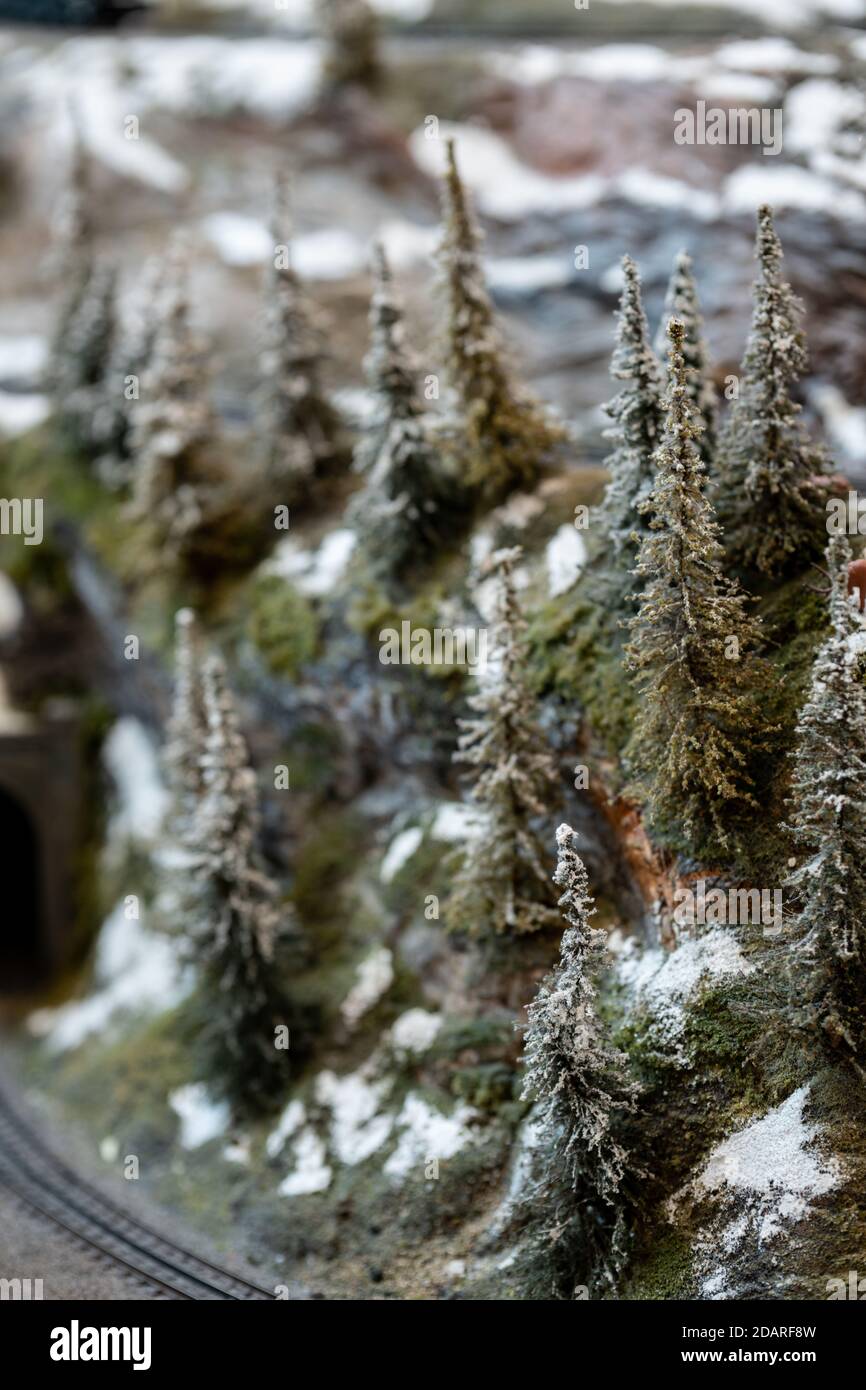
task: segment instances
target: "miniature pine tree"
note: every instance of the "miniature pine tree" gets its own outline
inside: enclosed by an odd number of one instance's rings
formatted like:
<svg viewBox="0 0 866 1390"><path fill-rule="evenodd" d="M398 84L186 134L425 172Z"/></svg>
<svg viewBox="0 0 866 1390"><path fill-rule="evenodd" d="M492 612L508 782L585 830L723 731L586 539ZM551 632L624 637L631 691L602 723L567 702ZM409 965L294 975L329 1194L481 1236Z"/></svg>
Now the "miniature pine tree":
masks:
<svg viewBox="0 0 866 1390"><path fill-rule="evenodd" d="M501 344L483 274L480 251L481 235L457 169L453 141L447 141L447 166L443 189L444 234L438 254L447 295L448 370L456 399L459 428L465 444L468 486L488 499L498 499L514 486L531 486L555 447L567 437L564 429L550 418L539 401L512 379Z"/></svg>
<svg viewBox="0 0 866 1390"><path fill-rule="evenodd" d="M611 1045L596 1007L596 980L606 961L606 933L589 925L595 909L589 892L586 869L575 848L576 833L566 824L561 824L556 835L558 857L553 882L562 890L558 908L568 925L562 937L559 965L541 985L528 1010L524 1052L525 1070L523 1099L537 1099L541 1106L540 1128L546 1165L559 1177L564 1170L568 1185L576 1191L584 1189L611 1205L615 1203L628 1163L628 1154L612 1132L616 1113L633 1109L636 1086L626 1078L626 1057Z"/></svg>
<svg viewBox="0 0 866 1390"><path fill-rule="evenodd" d="M410 565L428 558L442 538L443 519L443 493L439 458L426 429L412 365L405 344L402 308L395 295L390 271L383 248L377 245L374 257L374 289L370 309L371 346L364 364L375 404L373 417L357 443L354 458L355 466L366 475L366 484L350 509L365 542L365 549L375 569L388 576L401 576Z"/></svg>
<svg viewBox="0 0 866 1390"><path fill-rule="evenodd" d="M559 790L556 762L536 721L535 701L528 685L524 644L525 623L516 594L513 570L523 551L518 547L496 552L491 561L500 578L499 610L493 649L494 674L469 702L477 717L461 721L456 760L471 768L473 802L479 813L478 833L471 837L445 911L449 929L488 939L507 933L516 937L558 922L541 840L532 825L533 819L546 815L557 802Z"/></svg>
<svg viewBox="0 0 866 1390"><path fill-rule="evenodd" d="M341 468L347 459L341 416L327 398L322 381L325 354L324 337L291 260L287 182L277 179L272 224L274 255L267 269L263 352L261 357L262 385L259 420L265 444L265 467L267 475L290 493L292 500L305 500L312 478Z"/></svg>
<svg viewBox="0 0 866 1390"><path fill-rule="evenodd" d="M185 254L176 244L164 283L159 328L135 417L133 435L135 466L133 489L133 514L150 521L170 553L182 554L197 531L204 526L213 504L212 488L217 474L212 451L217 424L207 396L207 383L203 365L203 347L192 330L185 281Z"/></svg>
<svg viewBox="0 0 866 1390"><path fill-rule="evenodd" d="M860 631L857 612L846 591L850 549L846 536L833 536L826 553L830 575L830 634L818 650L813 666L810 693L801 713L790 799L793 841L807 856L790 876L787 885L800 899L791 973L800 1012L806 1010L808 1024L818 1023L834 1043L844 1041L856 1052L866 1033L864 971L866 960L866 692L852 636Z"/></svg>
<svg viewBox="0 0 866 1390"><path fill-rule="evenodd" d="M102 479L109 486L122 486L131 481L134 418L141 393L141 383L149 371L160 326L157 314L163 301L164 263L154 256L146 265L133 307L133 323L117 327L114 345L104 385L104 397L99 440L99 468Z"/></svg>
<svg viewBox="0 0 866 1390"><path fill-rule="evenodd" d="M803 307L782 275L782 249L774 227L772 209L764 205L759 209L756 253L760 269L754 288L752 326L741 370L739 390L719 443L717 507L731 557L748 570L772 576L804 568L819 554L826 532L823 496L813 479L827 468L823 451L810 441L798 419L801 407L791 398L791 389L805 372L808 361L805 335L800 325Z"/></svg>
<svg viewBox="0 0 866 1390"><path fill-rule="evenodd" d="M356 84L371 86L381 77L378 50L378 18L366 0L319 0L318 6L322 31L328 45L324 67L325 80L332 86L339 87Z"/></svg>
<svg viewBox="0 0 866 1390"><path fill-rule="evenodd" d="M239 1104L249 1107L264 1106L273 1100L285 1070L286 1052L277 1047L275 1030L286 1023L287 1006L275 975L274 956L278 939L293 925L285 910L278 907L276 886L257 863L259 816L256 784L221 660L212 656L204 663L202 683L208 733L199 763L203 790L190 839L196 855L193 879L198 903L191 924L190 947L201 968L208 1005L208 1041L213 1069Z"/></svg>
<svg viewBox="0 0 866 1390"><path fill-rule="evenodd" d="M190 608L178 610L175 617L175 677L173 703L166 731L164 762L168 787L172 798L168 821L171 834L182 841L188 839L203 790L201 765L207 730L203 696L201 668L202 657L201 642L194 614Z"/></svg>
<svg viewBox="0 0 866 1390"><path fill-rule="evenodd" d="M75 133L72 164L60 220L57 254L57 279L62 288L61 305L52 341L50 375L52 391L61 408L64 400L75 387L78 380L78 370L70 335L88 291L94 268L94 233L91 211L92 202L89 186L89 166L80 137Z"/></svg>
<svg viewBox="0 0 866 1390"><path fill-rule="evenodd" d="M98 451L105 431L109 401L109 366L116 336L116 272L113 266L95 264L76 311L66 330L66 349L68 353L62 387L63 395L56 400L64 426L79 449L90 452Z"/></svg>
<svg viewBox="0 0 866 1390"><path fill-rule="evenodd" d="M634 557L633 546L649 529L649 517L641 507L651 493L654 480L653 454L661 439L663 426L662 395L662 374L649 342L649 331L642 302L640 277L634 261L626 255L622 263L624 280L619 309L616 341L610 369L612 377L623 384L619 394L604 408L616 423L608 435L616 445L606 462L610 477L601 508L601 522L610 544L607 566L630 567Z"/></svg>
<svg viewBox="0 0 866 1390"><path fill-rule="evenodd" d="M671 348L665 436L655 456L657 473L652 495L653 529L642 540L636 571L645 583L625 653L641 698L629 754L654 823L679 826L694 840L715 832L722 845L729 843L728 825L733 814L754 803L749 763L752 752L764 746L768 728L757 704L767 679L763 663L752 655L760 639L760 623L748 613L748 600L736 583L723 575L720 531L704 489L704 468L694 441L698 432L689 395L683 347L684 329L678 320L669 321Z"/></svg>
<svg viewBox="0 0 866 1390"><path fill-rule="evenodd" d="M695 412L696 421L704 427L698 445L707 470L711 469L715 449L718 403L716 390L710 374L708 348L704 337L703 324L697 288L690 255L685 250L678 252L668 287L654 350L662 361L666 358L668 345L667 324L672 316L684 325L683 355L686 363L688 388Z"/></svg>

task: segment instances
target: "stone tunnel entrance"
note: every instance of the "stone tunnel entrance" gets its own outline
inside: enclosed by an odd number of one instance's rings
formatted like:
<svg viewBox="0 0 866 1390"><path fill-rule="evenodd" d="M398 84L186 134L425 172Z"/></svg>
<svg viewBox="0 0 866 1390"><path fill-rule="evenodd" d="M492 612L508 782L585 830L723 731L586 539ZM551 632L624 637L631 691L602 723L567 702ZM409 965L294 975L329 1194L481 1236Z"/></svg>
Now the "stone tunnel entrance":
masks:
<svg viewBox="0 0 866 1390"><path fill-rule="evenodd" d="M19 800L0 786L0 843L4 868L2 889L3 909L0 919L0 987L6 990L24 987L38 980L46 968L46 943L43 936L38 834L32 818Z"/></svg>
<svg viewBox="0 0 866 1390"><path fill-rule="evenodd" d="M69 959L74 943L76 869L81 837L81 787L77 723L73 717L37 719L3 708L0 701L0 944L0 994L13 993L37 984Z"/></svg>

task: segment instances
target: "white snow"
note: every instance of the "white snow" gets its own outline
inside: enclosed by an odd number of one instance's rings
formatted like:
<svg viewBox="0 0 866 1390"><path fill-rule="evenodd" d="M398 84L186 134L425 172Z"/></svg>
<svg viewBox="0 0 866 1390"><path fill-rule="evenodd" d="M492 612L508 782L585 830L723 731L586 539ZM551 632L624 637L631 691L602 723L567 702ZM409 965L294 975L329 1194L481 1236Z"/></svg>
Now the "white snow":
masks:
<svg viewBox="0 0 866 1390"><path fill-rule="evenodd" d="M227 265L243 267L261 264L274 255L274 241L265 224L256 218L230 211L209 214L200 224L204 235Z"/></svg>
<svg viewBox="0 0 866 1390"><path fill-rule="evenodd" d="M20 625L24 614L23 603L15 585L5 572L0 571L0 639L4 640L15 634Z"/></svg>
<svg viewBox="0 0 866 1390"><path fill-rule="evenodd" d="M461 802L446 802L441 805L437 811L429 831L432 838L449 843L462 843L469 837L479 832L480 821L478 808L469 803Z"/></svg>
<svg viewBox="0 0 866 1390"><path fill-rule="evenodd" d="M698 1175L668 1201L668 1217L674 1221L685 1198L713 1196L720 1201L719 1214L697 1238L696 1250L703 1268L703 1291L706 1296L721 1296L729 1286L725 1258L735 1254L747 1237L756 1236L759 1246L781 1236L787 1224L807 1217L811 1199L835 1189L844 1175L839 1160L823 1155L815 1146L818 1129L805 1120L804 1111L810 1090L808 1083L794 1091L784 1102L723 1140L709 1155Z"/></svg>
<svg viewBox="0 0 866 1390"><path fill-rule="evenodd" d="M40 394L24 394L0 390L0 434L10 437L15 437L25 433L43 423L50 415L50 403L47 397Z"/></svg>
<svg viewBox="0 0 866 1390"><path fill-rule="evenodd" d="M394 1122L393 1115L386 1112L380 1113L380 1107L390 1088L389 1079L371 1080L366 1066L356 1072L340 1077L330 1071L321 1072L316 1080L315 1093L318 1102L330 1108L332 1115L330 1142L336 1155L342 1163L353 1166L364 1161L381 1148L390 1136Z"/></svg>
<svg viewBox="0 0 866 1390"><path fill-rule="evenodd" d="M291 264L302 278L310 280L336 280L355 274L364 267L366 258L363 242L344 228L329 228L294 236L291 245ZM207 215L200 224L203 233L226 265L243 268L263 264L274 255L274 240L265 223L257 218L233 211L223 211Z"/></svg>
<svg viewBox="0 0 866 1390"><path fill-rule="evenodd" d="M586 547L580 532L571 524L563 524L547 543L545 554L549 593L551 597L559 596L570 589L581 572L586 560Z"/></svg>
<svg viewBox="0 0 866 1390"><path fill-rule="evenodd" d="M815 382L809 391L810 399L821 415L824 426L836 448L850 460L860 461L866 458L866 407L850 405L838 388L828 382Z"/></svg>
<svg viewBox="0 0 866 1390"><path fill-rule="evenodd" d="M266 1152L270 1158L278 1155L282 1150L287 1139L291 1137L306 1121L306 1110L303 1102L297 1099L292 1099L284 1109L276 1125L267 1137L266 1144Z"/></svg>
<svg viewBox="0 0 866 1390"><path fill-rule="evenodd" d="M108 1164L113 1164L117 1160L120 1149L119 1143L116 1137L108 1135L104 1137L99 1144L99 1154L102 1161Z"/></svg>
<svg viewBox="0 0 866 1390"><path fill-rule="evenodd" d="M711 9L728 9L740 14L752 14L765 26L787 28L808 24L824 14L835 18L856 20L864 18L862 0L712 0ZM675 8L682 11L689 7L689 0L684 5L683 0L645 0L645 3L655 4L660 8ZM634 0L608 0L609 4L631 4ZM705 0L691 0L694 5L706 8Z"/></svg>
<svg viewBox="0 0 866 1390"><path fill-rule="evenodd" d="M723 192L723 204L730 213L754 213L754 208L762 202L768 202L776 208L798 208L808 211L827 212L852 219L862 219L866 214L866 198L854 190L842 190L830 180L810 170L791 165L768 165L769 160L760 166L753 163L744 165L727 178Z"/></svg>
<svg viewBox="0 0 866 1390"><path fill-rule="evenodd" d="M393 269L405 269L429 262L441 237L439 226L423 226L400 219L395 219L384 222L377 233L377 240L382 242L389 262Z"/></svg>
<svg viewBox="0 0 866 1390"><path fill-rule="evenodd" d="M119 1011L157 1013L174 1007L190 991L191 977L179 964L174 946L167 938L145 932L140 920L127 917L124 902L120 901L105 922L99 936L94 965L95 991L85 998L70 1001L58 1007L37 1010L28 1017L27 1026L32 1034L45 1038L49 1050L60 1052L76 1047L89 1035L106 1031L110 1021Z"/></svg>
<svg viewBox="0 0 866 1390"><path fill-rule="evenodd" d="M573 275L573 268L568 255L539 255L495 258L486 260L485 269L488 286L496 293L531 294L545 289L561 287L570 283Z"/></svg>
<svg viewBox="0 0 866 1390"><path fill-rule="evenodd" d="M356 531L348 528L338 528L328 534L316 551L303 548L290 536L284 537L275 547L271 556L261 567L262 573L272 573L291 581L302 593L312 597L320 597L330 593L343 576L357 541Z"/></svg>
<svg viewBox="0 0 866 1390"><path fill-rule="evenodd" d="M724 44L715 50L714 59L727 67L753 72L776 73L829 73L838 69L839 61L834 55L808 52L795 46L790 40L779 36L767 36L756 39L736 41Z"/></svg>
<svg viewBox="0 0 866 1390"><path fill-rule="evenodd" d="M46 339L42 336L34 334L1 334L0 339L0 381L6 383L13 382L17 385L24 384L31 387L37 385L46 365L48 356L48 347Z"/></svg>
<svg viewBox="0 0 866 1390"><path fill-rule="evenodd" d="M283 1196L309 1195L327 1189L331 1182L332 1172L326 1161L325 1145L313 1129L307 1128L300 1133L293 1146L294 1168L278 1187L278 1193Z"/></svg>
<svg viewBox="0 0 866 1390"><path fill-rule="evenodd" d="M854 88L829 79L816 77L795 85L787 95L784 111L784 136L786 149L807 153L826 150L832 143L834 135L845 124L861 115L864 109L864 96Z"/></svg>
<svg viewBox="0 0 866 1390"><path fill-rule="evenodd" d="M105 765L115 784L118 802L112 817L111 834L141 843L150 843L158 835L168 803L168 794L161 777L156 749L144 726L136 718L124 716L115 723L105 741L103 752Z"/></svg>
<svg viewBox="0 0 866 1390"><path fill-rule="evenodd" d="M423 839L423 830L418 827L411 827L397 834L391 842L381 864L380 871L380 878L383 883L390 883L418 849Z"/></svg>
<svg viewBox="0 0 866 1390"><path fill-rule="evenodd" d="M341 1015L348 1027L353 1028L364 1014L370 1010L384 995L393 981L394 973L392 953L387 947L381 946L373 949L359 964L355 982L341 1005Z"/></svg>
<svg viewBox="0 0 866 1390"><path fill-rule="evenodd" d="M472 1136L468 1125L478 1114L473 1108L460 1104L450 1116L433 1109L421 1096L410 1092L396 1121L397 1128L401 1130L395 1150L384 1163L383 1171L386 1175L399 1181L405 1180L413 1169L417 1169L419 1176L423 1176L423 1167L430 1160L444 1161L452 1157L470 1142Z"/></svg>
<svg viewBox="0 0 866 1390"><path fill-rule="evenodd" d="M222 1152L223 1161L243 1166L248 1166L251 1158L251 1145L248 1137L242 1137L231 1140L225 1147Z"/></svg>
<svg viewBox="0 0 866 1390"><path fill-rule="evenodd" d="M442 1015L417 1007L409 1010L399 1016L393 1025L391 1031L391 1042L396 1051L418 1055L428 1051L441 1029L443 1021Z"/></svg>
<svg viewBox="0 0 866 1390"><path fill-rule="evenodd" d="M204 1082L194 1082L183 1086L170 1093L168 1099L169 1106L180 1118L179 1142L184 1149L197 1148L225 1133L230 1122L230 1108L227 1102L215 1100L210 1094Z"/></svg>
<svg viewBox="0 0 866 1390"><path fill-rule="evenodd" d="M665 1044L678 1044L685 1025L685 1003L703 979L748 975L753 969L743 954L733 932L728 928L715 927L699 938L687 939L671 952L656 948L640 951L632 938L617 960L617 970L621 980L634 991L636 1000L645 1006L652 1018L653 1027ZM684 1066L689 1059L678 1049L678 1058Z"/></svg>

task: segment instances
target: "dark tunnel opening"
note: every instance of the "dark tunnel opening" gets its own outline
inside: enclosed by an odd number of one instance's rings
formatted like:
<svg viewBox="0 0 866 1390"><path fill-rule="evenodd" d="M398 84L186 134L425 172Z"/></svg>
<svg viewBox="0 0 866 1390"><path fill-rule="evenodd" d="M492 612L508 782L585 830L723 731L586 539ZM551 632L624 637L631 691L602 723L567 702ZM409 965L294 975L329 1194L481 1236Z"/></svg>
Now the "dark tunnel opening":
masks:
<svg viewBox="0 0 866 1390"><path fill-rule="evenodd" d="M3 866L3 899L0 914L0 991L10 992L33 984L45 973L45 957L42 927L38 837L35 824L20 800L0 786L0 862Z"/></svg>

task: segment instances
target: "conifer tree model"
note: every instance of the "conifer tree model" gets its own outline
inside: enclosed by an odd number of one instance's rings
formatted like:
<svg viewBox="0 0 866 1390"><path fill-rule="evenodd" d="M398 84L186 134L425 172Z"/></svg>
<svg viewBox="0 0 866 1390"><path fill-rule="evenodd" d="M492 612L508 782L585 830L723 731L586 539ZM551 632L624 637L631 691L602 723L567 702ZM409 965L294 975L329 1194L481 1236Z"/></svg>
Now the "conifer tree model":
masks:
<svg viewBox="0 0 866 1390"><path fill-rule="evenodd" d="M660 360L666 360L668 349L667 324L671 317L678 319L684 326L683 356L686 364L688 389L696 414L696 421L704 429L697 444L708 472L712 469L715 448L718 405L716 390L710 374L708 348L704 337L703 322L691 258L685 250L678 252L667 290L664 307L655 342L655 350Z"/></svg>
<svg viewBox="0 0 866 1390"><path fill-rule="evenodd" d="M499 499L514 486L531 487L542 464L548 460L556 446L566 438L566 431L549 416L539 401L514 381L505 359L483 273L480 250L481 236L458 172L453 141L448 141L443 197L444 234L438 254L447 295L447 364L466 452L468 486L489 500Z"/></svg>
<svg viewBox="0 0 866 1390"><path fill-rule="evenodd" d="M564 1173L568 1185L577 1191L583 1186L607 1203L615 1202L629 1157L611 1131L616 1112L633 1109L636 1086L626 1078L627 1058L610 1044L595 1005L597 993L596 980L607 959L607 933L589 925L595 909L588 888L586 869L575 848L576 833L565 823L556 830L557 860L553 881L560 888L559 909L567 924L562 939L558 966L542 984L529 1008L524 1050L525 1072L523 1099L537 1099L541 1106L540 1125L545 1162L553 1174Z"/></svg>
<svg viewBox="0 0 866 1390"><path fill-rule="evenodd" d="M65 399L78 382L78 369L70 339L70 334L88 290L94 267L94 232L92 219L88 161L77 130L74 139L72 163L60 220L57 278L62 287L61 304L52 342L50 376L52 392L61 409Z"/></svg>
<svg viewBox="0 0 866 1390"><path fill-rule="evenodd" d="M264 342L261 360L262 386L258 423L265 442L265 466L267 475L287 491L284 501L307 501L311 482L318 474L336 471L347 460L341 418L327 397L322 381L325 353L324 338L300 280L291 263L291 229L287 181L281 177L276 180L271 228L274 243L273 255L266 272Z"/></svg>
<svg viewBox="0 0 866 1390"><path fill-rule="evenodd" d="M168 786L172 799L168 822L171 836L185 842L191 833L196 812L203 792L202 761L207 733L207 723L204 705L201 668L203 659L202 645L194 613L189 608L179 610L175 616L175 674L173 704L166 729L164 761Z"/></svg>
<svg viewBox="0 0 866 1390"><path fill-rule="evenodd" d="M798 898L798 932L792 950L791 970L796 1006L807 1013L807 1023L820 1024L833 1043L845 1042L856 1052L866 1038L866 755L866 700L859 655L850 639L861 632L857 611L846 590L850 549L845 535L832 537L826 554L831 577L830 608L831 631L814 658L810 694L801 712L790 800L793 838L805 857L787 881Z"/></svg>
<svg viewBox="0 0 866 1390"><path fill-rule="evenodd" d="M161 258L153 257L145 266L134 303L132 325L118 326L104 384L103 419L99 441L100 450L99 467L104 481L111 487L131 482L133 429L137 405L141 397L141 385L149 370L160 325L157 316L164 301L163 286L165 267Z"/></svg>
<svg viewBox="0 0 866 1390"><path fill-rule="evenodd" d="M640 277L634 261L626 255L622 263L624 280L619 309L616 340L610 368L612 377L623 384L617 396L605 408L616 424L607 434L616 445L606 462L610 477L601 508L601 522L613 552L606 559L606 567L630 570L634 560L634 539L649 532L650 516L640 509L651 493L654 480L653 454L661 440L663 423L662 399L663 383L661 370L650 345L648 325L642 302Z"/></svg>
<svg viewBox="0 0 866 1390"><path fill-rule="evenodd" d="M827 469L823 451L809 440L799 420L800 408L791 397L792 388L806 370L808 361L805 334L800 326L803 308L782 276L782 249L774 227L772 209L764 205L759 209L756 252L760 270L754 288L752 326L741 370L738 393L719 442L717 507L729 555L748 570L772 576L805 569L818 556L826 538L824 496L812 479Z"/></svg>
<svg viewBox="0 0 866 1390"><path fill-rule="evenodd" d="M748 612L749 601L733 580L724 577L720 530L704 490L704 470L695 442L698 431L688 391L681 322L670 320L671 352L664 439L655 456L657 472L653 492L654 527L641 543L636 570L644 585L626 653L641 699L629 755L653 822L678 824L692 840L712 831L725 845L731 815L754 803L749 765L751 753L764 745L768 728L760 707L767 680L764 665L753 655L760 638L760 625Z"/></svg>
<svg viewBox="0 0 866 1390"><path fill-rule="evenodd" d="M150 521L170 552L182 554L197 531L204 525L214 505L213 486L217 479L213 450L217 424L209 402L202 345L192 330L185 281L186 259L183 247L175 243L164 283L158 330L150 366L143 380L133 431L134 466L133 513Z"/></svg>
<svg viewBox="0 0 866 1390"><path fill-rule="evenodd" d="M200 761L203 792L194 820L190 842L197 860L193 873L197 905L190 931L190 948L200 967L208 1002L208 1034L213 1070L239 1105L255 1108L272 1101L286 1070L286 1052L276 1047L276 1027L287 1024L287 1006L275 976L274 955L278 939L294 926L287 910L278 908L276 887L257 862L259 818L256 782L220 658L210 656L203 667L203 699L208 729Z"/></svg>
<svg viewBox="0 0 866 1390"><path fill-rule="evenodd" d="M110 410L110 394L109 369L117 331L116 306L116 272L114 267L98 263L93 268L75 314L67 327L65 343L65 368L62 375L63 397L57 401L61 416L75 444L84 451L97 452L104 438Z"/></svg>
<svg viewBox="0 0 866 1390"><path fill-rule="evenodd" d="M402 308L396 299L390 271L382 246L377 246L374 256L374 288L370 312L371 344L365 363L368 381L375 403L373 417L360 438L354 456L355 466L366 475L365 487L353 502L350 515L356 520L372 565L383 574L400 576L410 564L423 563L441 541L443 528L443 494L440 459L428 436L414 375L405 344Z"/></svg>
<svg viewBox="0 0 866 1390"><path fill-rule="evenodd" d="M507 933L516 937L558 922L543 843L530 822L549 813L560 799L558 768L536 720L535 700L528 686L524 645L525 624L516 595L513 571L523 552L518 547L497 552L491 560L501 582L498 617L491 660L494 669L479 677L483 688L469 701L476 717L462 721L455 759L471 768L472 800L479 813L477 830L470 838L446 908L448 929L488 938Z"/></svg>

